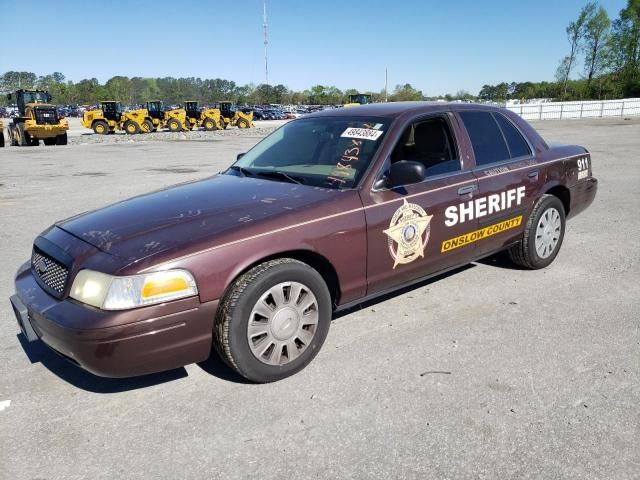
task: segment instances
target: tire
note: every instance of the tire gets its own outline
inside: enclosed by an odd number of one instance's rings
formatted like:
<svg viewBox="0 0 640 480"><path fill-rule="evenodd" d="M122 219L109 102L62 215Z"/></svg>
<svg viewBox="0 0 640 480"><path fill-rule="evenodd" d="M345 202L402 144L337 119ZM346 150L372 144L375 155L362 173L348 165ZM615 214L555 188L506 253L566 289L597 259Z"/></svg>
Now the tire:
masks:
<svg viewBox="0 0 640 480"><path fill-rule="evenodd" d="M24 125L21 123L19 123L16 128L17 139L16 140L18 146L29 146L30 144L30 138L28 133L24 129Z"/></svg>
<svg viewBox="0 0 640 480"><path fill-rule="evenodd" d="M530 269L538 269L545 268L553 262L561 247L564 237L566 222L564 206L556 196L544 194L536 204L527 220L522 238L519 242L508 249L510 260L517 265Z"/></svg>
<svg viewBox="0 0 640 480"><path fill-rule="evenodd" d="M3 148L5 146L5 142L4 133L1 129L0 132L0 148Z"/></svg>
<svg viewBox="0 0 640 480"><path fill-rule="evenodd" d="M203 125L204 129L207 131L213 131L217 130L217 126L215 121L212 119L208 118L204 120Z"/></svg>
<svg viewBox="0 0 640 480"><path fill-rule="evenodd" d="M11 147L12 146L18 146L18 142L16 136L17 130L14 125L10 125L8 130L10 142Z"/></svg>
<svg viewBox="0 0 640 480"><path fill-rule="evenodd" d="M250 381L258 383L267 383L283 379L300 371L312 361L325 341L330 325L332 311L330 294L326 284L318 272L305 263L289 258L282 258L260 264L237 278L230 286L217 312L214 330L214 345L219 355L231 368ZM280 301L270 294L281 291ZM273 317L260 316L256 309ZM251 337L249 331L250 319L253 330ZM297 293L297 299L286 296ZM302 312L308 302L310 307Z"/></svg>
<svg viewBox="0 0 640 480"><path fill-rule="evenodd" d="M140 126L135 122L131 120L127 120L124 124L124 128L126 133L132 135L141 133L140 132Z"/></svg>
<svg viewBox="0 0 640 480"><path fill-rule="evenodd" d="M250 128L250 124L248 120L244 118L239 118L237 121L237 127L243 129Z"/></svg>
<svg viewBox="0 0 640 480"><path fill-rule="evenodd" d="M63 145L67 145L68 141L68 137L66 132L62 134L56 136L56 145L60 145L59 146Z"/></svg>
<svg viewBox="0 0 640 480"><path fill-rule="evenodd" d="M183 129L182 123L178 120L174 118L173 118L168 121L167 126L169 130L169 131L174 133L182 131Z"/></svg>
<svg viewBox="0 0 640 480"><path fill-rule="evenodd" d="M56 137L51 137L53 138L47 138L43 139L44 145L47 146L51 146L56 145Z"/></svg>
<svg viewBox="0 0 640 480"><path fill-rule="evenodd" d="M95 134L104 135L108 134L109 132L109 126L107 122L102 120L97 120L99 121L94 122L92 128Z"/></svg>
<svg viewBox="0 0 640 480"><path fill-rule="evenodd" d="M145 119L142 126L142 129L141 129L143 133L149 133L153 132L154 128L153 124L150 120L146 119Z"/></svg>

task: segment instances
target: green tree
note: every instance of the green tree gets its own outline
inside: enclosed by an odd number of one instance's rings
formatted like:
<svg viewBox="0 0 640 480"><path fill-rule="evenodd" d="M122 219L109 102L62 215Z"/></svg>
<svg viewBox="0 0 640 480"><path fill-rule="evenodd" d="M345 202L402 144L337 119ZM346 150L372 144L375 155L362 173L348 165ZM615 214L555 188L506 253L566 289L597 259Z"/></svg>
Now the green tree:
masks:
<svg viewBox="0 0 640 480"><path fill-rule="evenodd" d="M389 97L389 100L393 102L402 101L410 101L423 100L424 96L422 91L415 89L411 84L407 83L403 85L396 85L396 86L393 92Z"/></svg>

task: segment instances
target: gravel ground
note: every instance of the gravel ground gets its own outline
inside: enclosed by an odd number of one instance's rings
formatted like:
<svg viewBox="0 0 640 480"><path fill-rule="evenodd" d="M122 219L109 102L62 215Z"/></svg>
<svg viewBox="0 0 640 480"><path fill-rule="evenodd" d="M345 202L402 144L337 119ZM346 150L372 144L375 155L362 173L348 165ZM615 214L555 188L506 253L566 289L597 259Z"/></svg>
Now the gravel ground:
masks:
<svg viewBox="0 0 640 480"><path fill-rule="evenodd" d="M79 145L100 143L101 144L144 142L177 141L215 141L225 137L233 137L240 136L244 137L261 138L283 125L287 121L254 121L254 129L239 129L231 126L224 130L211 131L195 130L187 132L173 133L165 130L148 134L129 135L120 131L110 135L95 135L92 130L82 127L79 118L68 118L69 124L68 141L70 145Z"/></svg>
<svg viewBox="0 0 640 480"><path fill-rule="evenodd" d="M480 262L336 317L324 347L312 364L300 374L272 385L248 385L215 360L161 374L130 380L100 379L71 366L39 344L22 344L8 301L15 269L29 256L33 238L54 220L177 182L204 177L224 168L240 153L255 143L258 130L215 137L215 141L157 141L149 135L141 141L60 147L0 148L0 263L5 266L0 283L0 391L0 479L164 478L169 479L311 478L634 479L640 471L640 323L639 176L640 121L611 120L546 122L535 125L549 141L578 143L590 148L600 188L595 204L569 223L563 248L551 268L534 272L512 269L499 257Z"/></svg>

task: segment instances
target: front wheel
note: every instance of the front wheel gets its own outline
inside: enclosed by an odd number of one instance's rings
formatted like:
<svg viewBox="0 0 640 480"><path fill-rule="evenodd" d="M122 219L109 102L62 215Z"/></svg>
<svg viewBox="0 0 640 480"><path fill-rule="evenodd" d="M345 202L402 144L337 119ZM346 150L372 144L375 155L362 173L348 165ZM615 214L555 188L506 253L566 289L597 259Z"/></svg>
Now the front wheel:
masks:
<svg viewBox="0 0 640 480"><path fill-rule="evenodd" d="M175 119L170 119L167 124L169 131L174 133L182 131L183 129L182 123L179 120Z"/></svg>
<svg viewBox="0 0 640 480"><path fill-rule="evenodd" d="M566 223L564 205L555 195L543 195L534 207L527 221L521 241L510 248L508 252L511 259L515 264L531 269L538 269L545 268L554 261L562 245Z"/></svg>
<svg viewBox="0 0 640 480"><path fill-rule="evenodd" d="M56 138L56 145L60 145L59 146L63 145L67 145L68 141L68 138L67 133L62 133L64 134L57 135Z"/></svg>
<svg viewBox="0 0 640 480"><path fill-rule="evenodd" d="M216 350L228 365L248 380L259 383L273 382L297 373L308 365L318 352L327 336L331 319L331 298L328 288L321 275L307 264L293 259L284 258L269 261L255 267L239 277L230 287L218 311L214 333Z"/></svg>

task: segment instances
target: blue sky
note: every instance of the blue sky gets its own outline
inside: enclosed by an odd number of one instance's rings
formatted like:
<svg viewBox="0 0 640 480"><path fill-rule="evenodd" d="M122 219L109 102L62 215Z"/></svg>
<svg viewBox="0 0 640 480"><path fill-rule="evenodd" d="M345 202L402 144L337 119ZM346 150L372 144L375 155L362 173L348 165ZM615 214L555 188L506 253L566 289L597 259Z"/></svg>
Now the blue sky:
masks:
<svg viewBox="0 0 640 480"><path fill-rule="evenodd" d="M379 1L320 1L268 0L270 84L282 83L295 90L318 84L377 91L384 87L384 68L388 67L390 88L399 83L410 83L428 95L453 93L462 88L476 94L484 83L494 84L503 81L552 80L559 60L569 50L564 29L577 15L586 0L524 1L519 0ZM73 80L95 77L103 82L114 75L225 78L241 84L264 82L264 67L262 25L262 0L93 1L0 0L1 49L0 72L11 70L32 71L40 75L60 71ZM613 20L626 4L626 0L601 0ZM29 17L33 20L27 37L25 30Z"/></svg>

